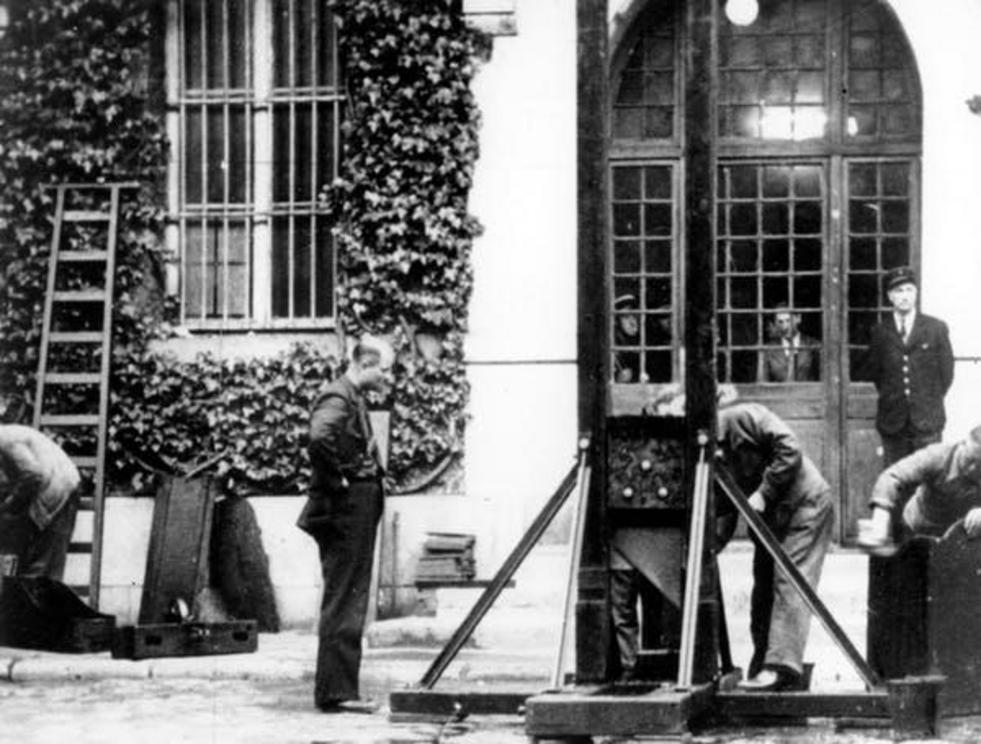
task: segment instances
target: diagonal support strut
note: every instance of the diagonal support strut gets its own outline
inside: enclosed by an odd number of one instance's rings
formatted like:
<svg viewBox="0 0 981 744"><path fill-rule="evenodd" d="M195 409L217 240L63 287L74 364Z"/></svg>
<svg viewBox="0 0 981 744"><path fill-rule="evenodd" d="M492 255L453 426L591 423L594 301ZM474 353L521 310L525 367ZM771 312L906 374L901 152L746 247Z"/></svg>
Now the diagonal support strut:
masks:
<svg viewBox="0 0 981 744"><path fill-rule="evenodd" d="M724 463L715 462L715 478L717 483L746 521L749 527L753 532L812 612L817 616L835 643L844 653L869 690L881 684L879 678L860 654L811 586L797 568L790 560L772 532L750 505L747 498Z"/></svg>

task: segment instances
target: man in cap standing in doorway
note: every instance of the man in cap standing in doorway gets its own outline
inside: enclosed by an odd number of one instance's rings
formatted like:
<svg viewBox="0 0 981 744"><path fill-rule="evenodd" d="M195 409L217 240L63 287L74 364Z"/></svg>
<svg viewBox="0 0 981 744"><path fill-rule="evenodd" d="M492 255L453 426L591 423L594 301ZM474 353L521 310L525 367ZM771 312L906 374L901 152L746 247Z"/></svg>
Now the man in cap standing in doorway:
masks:
<svg viewBox="0 0 981 744"><path fill-rule="evenodd" d="M917 311L918 289L914 272L908 266L892 270L886 277L886 292L893 309L891 316L874 328L860 379L874 382L878 392L876 426L882 440L884 468L930 443L939 442L945 423L944 398L953 380L953 355L946 324L941 320Z"/></svg>

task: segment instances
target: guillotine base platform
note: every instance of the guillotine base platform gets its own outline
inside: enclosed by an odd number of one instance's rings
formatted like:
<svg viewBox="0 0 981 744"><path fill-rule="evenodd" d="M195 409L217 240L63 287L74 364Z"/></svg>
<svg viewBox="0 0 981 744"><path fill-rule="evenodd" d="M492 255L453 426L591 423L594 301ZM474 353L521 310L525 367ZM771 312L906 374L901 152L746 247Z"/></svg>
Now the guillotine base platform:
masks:
<svg viewBox="0 0 981 744"><path fill-rule="evenodd" d="M718 685L708 684L688 688L652 687L649 691L637 692L634 684L629 690L615 686L580 686L540 694L525 700L525 730L531 741L562 739L587 741L594 736L665 736L686 734L699 727L720 727L749 724L770 725L806 725L808 719L827 719L890 729L895 740L936 737L938 720L937 694L943 681L943 677L921 677L887 681L884 687L851 693L774 692L756 693L731 690L733 680L723 679Z"/></svg>

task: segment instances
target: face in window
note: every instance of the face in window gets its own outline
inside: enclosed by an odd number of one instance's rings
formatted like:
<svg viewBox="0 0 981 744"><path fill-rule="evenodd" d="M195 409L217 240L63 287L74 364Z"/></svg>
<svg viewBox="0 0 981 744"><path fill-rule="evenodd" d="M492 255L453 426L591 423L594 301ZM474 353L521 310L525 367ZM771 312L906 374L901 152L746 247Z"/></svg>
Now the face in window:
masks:
<svg viewBox="0 0 981 744"><path fill-rule="evenodd" d="M635 344L639 334L640 326L639 317L635 314L622 314L617 317L617 336L624 340L617 343L631 344Z"/></svg>
<svg viewBox="0 0 981 744"><path fill-rule="evenodd" d="M781 311L776 314L774 323L776 334L779 339L785 339L790 340L796 335L798 326L800 321L800 316L786 311Z"/></svg>
<svg viewBox="0 0 981 744"><path fill-rule="evenodd" d="M917 288L915 284L911 283L905 283L894 287L888 291L888 297L890 302L898 313L904 314L909 313L915 307L917 298Z"/></svg>

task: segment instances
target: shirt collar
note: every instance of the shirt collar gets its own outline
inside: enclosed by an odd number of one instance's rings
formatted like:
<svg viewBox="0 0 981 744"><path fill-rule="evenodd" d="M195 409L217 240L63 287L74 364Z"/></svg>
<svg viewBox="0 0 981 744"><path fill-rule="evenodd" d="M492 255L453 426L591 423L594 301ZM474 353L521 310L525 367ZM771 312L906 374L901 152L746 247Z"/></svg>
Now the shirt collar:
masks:
<svg viewBox="0 0 981 744"><path fill-rule="evenodd" d="M897 330L898 331L900 327L900 321L901 317L905 317L906 329L908 334L911 331L916 317L916 310L912 309L906 316L900 316L900 314L894 312L894 323Z"/></svg>

